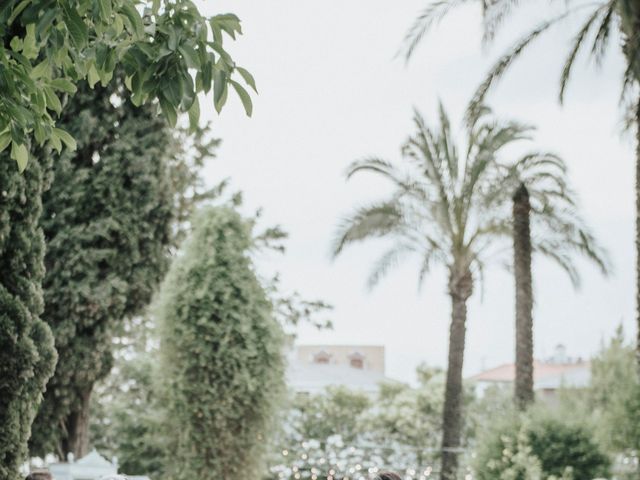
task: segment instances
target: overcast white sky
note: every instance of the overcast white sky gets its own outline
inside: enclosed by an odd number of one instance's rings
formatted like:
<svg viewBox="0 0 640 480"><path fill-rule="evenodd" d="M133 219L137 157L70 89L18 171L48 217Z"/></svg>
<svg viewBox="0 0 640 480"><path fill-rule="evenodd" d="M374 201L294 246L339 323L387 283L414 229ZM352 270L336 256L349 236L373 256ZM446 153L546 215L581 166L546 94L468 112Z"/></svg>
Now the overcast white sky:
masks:
<svg viewBox="0 0 640 480"><path fill-rule="evenodd" d="M437 101L440 97L458 125L468 98L504 44L514 37L509 32L488 52L480 48L479 8L467 7L448 17L425 41L408 67L394 56L409 25L428 0L221 0L200 2L208 14L232 11L241 17L245 34L230 49L237 61L255 75L259 90L252 119L245 118L238 100L232 96L220 117L215 114L211 101L202 101L204 116L213 121L215 134L224 140L217 159L209 164L205 173L211 182L230 176L235 187L244 191L247 206L264 208L265 223L280 223L290 234L286 257L275 257L267 266L281 271L284 284L310 298L320 298L334 305L334 330L322 333L303 327L298 337L301 343L385 344L389 376L412 381L417 363L445 366L448 336L449 310L444 271L436 269L418 292L417 271L409 262L396 270L371 293L364 287L369 268L381 252L381 245L372 244L350 249L334 263L330 261L329 248L338 219L357 205L378 197L385 187L379 180L363 176L346 183L342 172L353 159L374 154L393 160L399 158L399 147L411 130L412 107L417 107L428 118L434 118ZM583 265L583 289L575 293L563 272L547 261L535 259L535 353L540 358L551 354L556 343L564 343L572 356L590 356L622 321L629 337L633 331L633 139L620 134L621 115L618 105L622 60L614 45L600 73L581 62L564 108L557 104L557 81L568 39L565 28L545 38L520 61L489 98L496 113L538 125L537 146L560 153L569 165L572 182L580 196L584 214L603 244L610 249L616 273L606 280L590 265ZM483 299L478 290L470 301L465 371L469 374L513 359L513 280L496 266L488 275ZM528 24L516 19L512 32Z"/></svg>

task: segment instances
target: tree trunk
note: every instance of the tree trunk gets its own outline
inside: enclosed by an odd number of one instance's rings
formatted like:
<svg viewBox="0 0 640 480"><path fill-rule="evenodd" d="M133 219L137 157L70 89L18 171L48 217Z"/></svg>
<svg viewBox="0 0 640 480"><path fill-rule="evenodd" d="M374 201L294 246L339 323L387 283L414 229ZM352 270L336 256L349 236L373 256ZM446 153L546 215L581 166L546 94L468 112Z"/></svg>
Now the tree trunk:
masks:
<svg viewBox="0 0 640 480"><path fill-rule="evenodd" d="M470 271L466 268L461 274L452 270L449 282L449 292L452 304L452 313L450 329L448 362L443 413L443 421L441 480L455 480L457 474L458 460L458 455L460 447L462 421L463 391L462 373L464 357L467 309L466 302L471 295L473 288L473 279Z"/></svg>
<svg viewBox="0 0 640 480"><path fill-rule="evenodd" d="M529 193L525 185L521 184L513 196L513 232L514 260L516 325L515 400L517 406L520 410L524 410L534 401L533 368L533 329L532 308L533 304L531 260L530 213Z"/></svg>
<svg viewBox="0 0 640 480"><path fill-rule="evenodd" d="M640 377L640 99L636 108L636 157L636 181L635 185L636 203L636 236L635 240L636 252L636 310L637 334L636 355L638 376Z"/></svg>
<svg viewBox="0 0 640 480"><path fill-rule="evenodd" d="M91 393L91 388L87 388L81 395L82 400L79 409L70 413L66 420L65 424L67 435L62 439L60 449L64 454L65 458L71 452L77 460L83 457L88 453L89 441L89 412Z"/></svg>

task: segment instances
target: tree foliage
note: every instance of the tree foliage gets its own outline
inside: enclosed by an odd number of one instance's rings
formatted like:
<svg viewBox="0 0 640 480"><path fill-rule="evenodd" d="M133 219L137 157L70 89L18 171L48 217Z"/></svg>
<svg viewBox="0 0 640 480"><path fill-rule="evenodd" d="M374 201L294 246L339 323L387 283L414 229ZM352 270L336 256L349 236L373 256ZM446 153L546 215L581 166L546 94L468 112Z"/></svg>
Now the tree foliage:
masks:
<svg viewBox="0 0 640 480"><path fill-rule="evenodd" d="M32 162L31 168L23 175L19 174L6 154L0 154L0 272L0 378L0 478L10 480L17 478L17 469L26 456L27 441L31 432L31 424L38 408L46 382L53 372L56 356L50 327L40 318L43 308L41 282L44 275L43 255L45 247L43 233L37 222L42 209L41 196L47 174L48 162L46 158Z"/></svg>
<svg viewBox="0 0 640 480"><path fill-rule="evenodd" d="M129 475L145 475L151 478L161 478L166 464L171 460L165 457L167 440L163 435L161 411L154 386L153 375L154 364L157 359L155 351L148 352L138 351L130 358L119 358L116 362L113 373L106 382L97 388L100 398L93 398L91 422L92 446L105 456L118 458L119 471Z"/></svg>
<svg viewBox="0 0 640 480"><path fill-rule="evenodd" d="M300 434L300 441L311 439L315 439L323 443L331 436L340 435L345 442L351 442L359 435L360 419L364 412L370 408L372 402L366 394L343 387L330 387L323 394L310 396L301 396L295 398L293 409L297 418L297 428Z"/></svg>
<svg viewBox="0 0 640 480"><path fill-rule="evenodd" d="M536 408L526 414L514 415L507 415L495 421L479 440L475 463L477 476L480 480L499 479L522 480L556 478L580 479L608 477L610 461L593 439L593 432L582 424L569 421L551 413L546 409Z"/></svg>
<svg viewBox="0 0 640 480"><path fill-rule="evenodd" d="M11 146L11 157L17 161L20 171L26 167L29 145L33 140L39 145L46 143L60 152L63 143L73 150L76 143L70 134L56 125L55 117L61 114L67 96L75 93L79 82L86 79L92 87L98 83L105 86L111 82L117 68L122 68L126 79L125 83L135 106L155 100L171 125L175 125L179 112L188 112L193 125L197 124L200 110L197 93L213 91L215 109L220 110L226 101L229 86L235 90L249 116L252 110L251 99L238 77L255 90L255 83L250 73L236 64L224 48L223 41L225 35L233 39L242 32L239 20L234 14L223 14L205 19L191 0L154 0L150 2L134 0L6 0L0 6L0 119L0 150Z"/></svg>
<svg viewBox="0 0 640 480"><path fill-rule="evenodd" d="M592 376L588 399L588 410L597 423L597 435L601 442L614 452L640 452L640 384L638 380L634 358L634 348L625 340L623 332L620 327L616 334L611 340L592 361Z"/></svg>
<svg viewBox="0 0 640 480"><path fill-rule="evenodd" d="M97 86L93 91L84 85L70 102L59 122L77 138L78 148L75 153L65 152L54 164L54 182L43 198L44 212L41 220L48 246L46 257L47 274L44 279L45 317L54 332L59 359L55 374L50 381L34 427L32 452L41 455L53 452L64 458L69 451L79 456L86 453L89 401L94 383L108 375L112 365L112 340L127 318L140 313L147 304L168 267L170 248L175 244L176 224L181 204L192 179L183 172L187 161L172 131L150 105L138 108L122 98L122 79L105 87Z"/></svg>
<svg viewBox="0 0 640 480"><path fill-rule="evenodd" d="M264 467L263 449L275 408L282 389L284 376L282 330L273 317L270 303L254 272L247 252L252 243L248 223L231 209L207 207L194 218L194 229L181 254L175 260L162 286L156 311L161 341L159 378L161 401L166 413L164 419L170 444L171 461L168 474L175 479L257 478Z"/></svg>

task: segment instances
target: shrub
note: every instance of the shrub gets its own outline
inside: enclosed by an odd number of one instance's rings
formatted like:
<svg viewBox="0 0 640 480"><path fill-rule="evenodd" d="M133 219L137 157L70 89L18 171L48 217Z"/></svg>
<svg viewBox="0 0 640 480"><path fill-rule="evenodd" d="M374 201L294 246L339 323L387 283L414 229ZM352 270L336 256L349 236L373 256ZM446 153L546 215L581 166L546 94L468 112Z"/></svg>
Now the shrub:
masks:
<svg viewBox="0 0 640 480"><path fill-rule="evenodd" d="M609 459L592 439L592 432L584 425L558 418L545 411L535 409L525 415L512 415L489 428L480 436L475 463L477 478L483 480L507 479L512 480L528 480L540 478L569 478L575 480L587 480L608 476L610 463Z"/></svg>
<svg viewBox="0 0 640 480"><path fill-rule="evenodd" d="M174 262L162 286L156 311L160 335L160 367L157 372L167 437L170 441L167 464L168 476L175 480L244 479L259 478L266 467L263 454L272 419L284 384L283 339L282 330L273 315L271 304L257 278L248 254L251 244L249 226L238 214L227 208L205 208L193 219L194 230L184 249Z"/></svg>

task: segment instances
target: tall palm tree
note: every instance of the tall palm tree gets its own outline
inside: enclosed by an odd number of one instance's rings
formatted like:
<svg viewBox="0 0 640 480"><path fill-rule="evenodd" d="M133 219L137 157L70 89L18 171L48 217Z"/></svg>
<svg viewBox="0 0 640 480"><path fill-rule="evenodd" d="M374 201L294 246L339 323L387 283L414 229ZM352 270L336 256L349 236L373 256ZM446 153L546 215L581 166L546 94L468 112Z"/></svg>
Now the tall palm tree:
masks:
<svg viewBox="0 0 640 480"><path fill-rule="evenodd" d="M501 166L505 171L502 191L512 199L512 209L513 269L515 281L515 295L516 367L514 399L518 408L523 410L534 401L533 375L534 371L533 348L533 301L531 260L534 250L553 260L566 271L575 287L579 286L580 278L570 255L577 253L596 264L605 275L609 268L606 252L599 246L578 214L574 192L568 188L566 166L560 157L548 152L532 152L522 156L512 163Z"/></svg>
<svg viewBox="0 0 640 480"><path fill-rule="evenodd" d="M617 38L626 62L626 67L622 81L621 101L626 103L629 122L636 130L636 230L635 238L636 250L636 318L638 334L636 352L639 376L640 372L640 94L640 2L636 0L596 0L588 2L579 2L562 0L538 1L541 10L557 4L561 6L561 11L534 27L514 44L493 66L475 93L468 112L468 120L472 119L485 100L486 95L513 63L534 41L551 28L561 24L569 17L584 15L584 21L572 40L560 77L559 99L561 104L577 57L582 50L587 49L597 64L601 63L612 38ZM405 58L409 59L429 29L456 6L479 0L434 0L422 11L407 34L404 44ZM490 42L516 7L526 4L517 0L481 0L484 20L484 40ZM526 2L531 8L534 2Z"/></svg>
<svg viewBox="0 0 640 480"><path fill-rule="evenodd" d="M465 145L457 146L451 132L449 117L440 105L438 128L430 128L418 112L414 116L415 132L402 147L402 162L392 163L379 158L369 158L354 162L348 169L347 178L361 171L373 172L390 181L394 189L389 197L358 209L340 223L333 248L336 256L348 245L376 237L389 239L393 243L375 264L368 283L373 286L404 257L413 254L419 259L419 283L438 264L445 267L448 277L448 293L452 303L443 421L441 478L447 480L455 479L462 424L462 376L467 316L467 301L471 296L487 262L501 258L512 232L508 195L504 188L518 176L527 182L535 178L542 184L544 173L534 174L533 170L548 161L545 155L532 154L510 165L499 163L498 155L505 146L528 137L529 129L514 122L501 124L484 114L468 127ZM571 215L554 217L559 211L548 208L543 213L550 218L545 225L571 236L571 242L564 244L557 238L531 237L534 248L555 257L572 272L576 272L568 260L571 248L593 240L586 230L572 227L565 222ZM535 189L535 197L555 194L541 189ZM584 231L584 237L576 234Z"/></svg>

